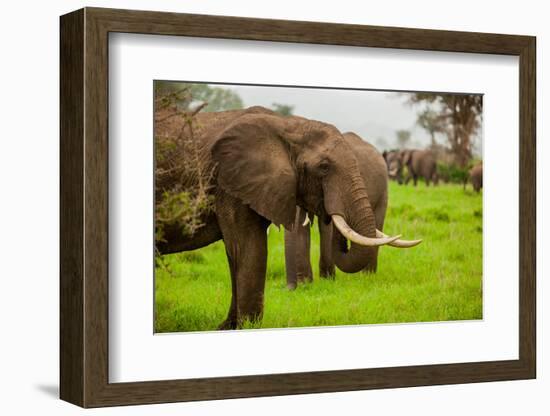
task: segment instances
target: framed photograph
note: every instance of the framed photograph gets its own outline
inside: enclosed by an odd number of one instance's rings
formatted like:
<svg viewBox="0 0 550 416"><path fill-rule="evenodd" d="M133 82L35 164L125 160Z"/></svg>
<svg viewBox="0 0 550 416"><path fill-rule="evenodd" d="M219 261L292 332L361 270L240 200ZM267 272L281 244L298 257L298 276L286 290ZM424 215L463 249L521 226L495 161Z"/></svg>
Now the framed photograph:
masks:
<svg viewBox="0 0 550 416"><path fill-rule="evenodd" d="M536 378L535 287L536 207L535 150L535 37L93 8L84 8L61 17L61 139L60 398L83 407L92 407L526 379Z"/></svg>

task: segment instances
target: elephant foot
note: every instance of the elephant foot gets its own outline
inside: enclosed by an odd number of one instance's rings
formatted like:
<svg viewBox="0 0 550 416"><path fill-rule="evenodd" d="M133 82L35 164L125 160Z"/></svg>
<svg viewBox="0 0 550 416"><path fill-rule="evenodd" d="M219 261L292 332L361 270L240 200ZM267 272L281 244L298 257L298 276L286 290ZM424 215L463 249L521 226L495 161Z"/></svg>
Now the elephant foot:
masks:
<svg viewBox="0 0 550 416"><path fill-rule="evenodd" d="M322 279L331 280L335 280L335 274L320 274L320 276Z"/></svg>
<svg viewBox="0 0 550 416"><path fill-rule="evenodd" d="M237 324L236 320L231 318L228 318L222 322L218 327L217 329L220 330L232 330L237 329Z"/></svg>
<svg viewBox="0 0 550 416"><path fill-rule="evenodd" d="M298 277L297 279L299 283L309 283L313 282L313 277L311 274L307 274L305 275L298 275Z"/></svg>
<svg viewBox="0 0 550 416"><path fill-rule="evenodd" d="M297 283L295 282L290 282L292 283L287 283L287 289L291 291L294 291L297 287Z"/></svg>
<svg viewBox="0 0 550 416"><path fill-rule="evenodd" d="M333 267L329 268L321 268L320 271L320 277L324 279L329 279L334 280L335 278L335 268Z"/></svg>

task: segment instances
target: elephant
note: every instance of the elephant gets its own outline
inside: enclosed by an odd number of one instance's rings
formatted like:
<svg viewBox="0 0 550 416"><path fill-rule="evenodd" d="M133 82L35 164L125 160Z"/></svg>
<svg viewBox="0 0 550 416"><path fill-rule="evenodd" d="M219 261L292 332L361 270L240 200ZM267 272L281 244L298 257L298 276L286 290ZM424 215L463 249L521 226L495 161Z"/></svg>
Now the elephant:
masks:
<svg viewBox="0 0 550 416"><path fill-rule="evenodd" d="M472 184L474 190L479 193L483 185L483 167L481 162L472 167L469 171L469 177Z"/></svg>
<svg viewBox="0 0 550 416"><path fill-rule="evenodd" d="M403 166L406 166L408 170L408 174L405 180L405 184L409 184L408 183L412 177L414 185L416 187L419 176L425 179L426 186L429 186L431 181L434 185L438 185L438 179L436 159L432 151L428 149L423 150L415 149L404 149L400 153Z"/></svg>
<svg viewBox="0 0 550 416"><path fill-rule="evenodd" d="M186 235L176 226L166 228L164 241L157 241L156 250L162 254L198 249L219 240L223 240L228 261L231 280L232 294L227 316L218 329L238 329L246 321L262 321L267 261L267 228L271 223L291 231L295 225L297 207L316 216L325 224L332 222L335 226L330 241L332 260L341 271L352 273L377 264L373 248L396 242L401 235L390 237L378 231L375 215L353 147L333 125L297 116L283 116L262 107L256 106L246 109L215 112L200 112L194 116L196 129L185 128L184 117L173 117L167 122L155 127L155 137L191 135L198 144L198 158L202 166L212 167L208 190L213 199L213 210L202 217L203 225L191 235ZM162 198L163 193L162 184L182 183L187 186L197 182L193 176L172 175L157 183L156 196ZM181 164L185 163L184 155L179 155Z"/></svg>
<svg viewBox="0 0 550 416"><path fill-rule="evenodd" d="M391 158L384 158L389 154L381 155L375 147L354 133L349 132L342 135L353 151L358 162L360 174L364 183L370 204L373 211L378 235L382 236L388 200L388 174L386 164ZM313 226L312 215L298 207L293 230L285 230L285 259L287 283L287 289L294 290L300 282L312 282L313 276L310 260L310 227ZM320 217L317 222L320 238L320 248L319 273L321 278L335 278L335 265L332 256L332 248L331 244L333 229L332 221L328 223ZM372 252L362 270L369 272L375 272L377 268L378 246L367 249ZM397 240L388 245L404 248L411 247L419 244L421 240L411 241Z"/></svg>
<svg viewBox="0 0 550 416"><path fill-rule="evenodd" d="M395 150L390 151L384 151L382 155L385 161L387 166L388 174L389 178L397 181L400 186L403 182L403 167L402 156L400 152Z"/></svg>

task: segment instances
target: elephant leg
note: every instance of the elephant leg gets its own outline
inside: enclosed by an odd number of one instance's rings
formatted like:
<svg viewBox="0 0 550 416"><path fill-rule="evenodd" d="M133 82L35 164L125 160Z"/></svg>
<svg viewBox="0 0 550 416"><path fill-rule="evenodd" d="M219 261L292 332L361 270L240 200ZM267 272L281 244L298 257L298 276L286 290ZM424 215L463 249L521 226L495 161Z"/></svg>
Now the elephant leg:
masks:
<svg viewBox="0 0 550 416"><path fill-rule="evenodd" d="M295 229L291 231L284 229L285 257L285 264L287 287L290 291L296 289L297 285L296 255L296 248L297 238ZM296 227L296 224L293 226Z"/></svg>
<svg viewBox="0 0 550 416"><path fill-rule="evenodd" d="M479 193L481 188L481 181L480 181L476 179L475 183L474 183L473 187L475 191L475 192Z"/></svg>
<svg viewBox="0 0 550 416"><path fill-rule="evenodd" d="M236 303L237 295L236 290L237 286L235 281L236 271L234 267L234 263L231 256L226 252L228 260L230 272L232 291L231 301L229 311L226 319L219 325L218 329L223 330L236 329L238 321L237 316L237 307Z"/></svg>
<svg viewBox="0 0 550 416"><path fill-rule="evenodd" d="M313 279L313 275L310 260L310 225L302 226L306 216L305 210L298 208L297 210L294 228L292 231L285 230L285 263L287 279L287 286L290 290L294 290L299 282L311 282Z"/></svg>
<svg viewBox="0 0 550 416"><path fill-rule="evenodd" d="M425 178L425 182L427 187L431 186L430 185L430 179L429 175L426 175Z"/></svg>
<svg viewBox="0 0 550 416"><path fill-rule="evenodd" d="M320 249L319 270L321 278L326 278L335 279L335 265L332 256L332 223L325 224L320 218L318 222L318 226L320 237Z"/></svg>
<svg viewBox="0 0 550 416"><path fill-rule="evenodd" d="M219 328L239 328L245 320L254 322L261 320L263 312L263 305L267 260L267 229L269 222L238 200L220 191L216 198L216 211L226 250L231 275L232 289L232 300L227 318Z"/></svg>
<svg viewBox="0 0 550 416"><path fill-rule="evenodd" d="M418 180L418 175L414 174L413 177L413 184L416 188Z"/></svg>
<svg viewBox="0 0 550 416"><path fill-rule="evenodd" d="M310 226L309 224L305 226L300 225L300 228L298 232L298 241L296 254L297 270L297 278L298 282L313 282L313 276L310 259Z"/></svg>

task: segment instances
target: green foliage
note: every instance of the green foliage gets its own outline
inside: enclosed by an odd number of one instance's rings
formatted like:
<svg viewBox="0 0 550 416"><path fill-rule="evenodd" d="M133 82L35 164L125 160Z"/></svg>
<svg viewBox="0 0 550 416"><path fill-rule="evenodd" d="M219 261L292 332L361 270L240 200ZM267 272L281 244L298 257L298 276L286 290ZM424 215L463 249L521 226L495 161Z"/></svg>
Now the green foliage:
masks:
<svg viewBox="0 0 550 416"><path fill-rule="evenodd" d="M162 87L162 83L157 81L155 84L155 111L163 110L180 103L178 108L181 110L187 110L188 104L184 105L183 103L190 102L191 98L189 88L183 85L178 84L178 86L170 84L170 87Z"/></svg>
<svg viewBox="0 0 550 416"><path fill-rule="evenodd" d="M196 251L190 251L178 253L176 255L180 260L186 262L203 263L206 261L205 256L198 250L194 250Z"/></svg>
<svg viewBox="0 0 550 416"><path fill-rule="evenodd" d="M272 103L273 111L274 111L284 116L288 116L292 115L294 110L294 106L284 104L276 103Z"/></svg>
<svg viewBox="0 0 550 416"><path fill-rule="evenodd" d="M411 249L380 248L377 274L348 274L338 271L335 281L318 278L319 242L317 227L312 227L312 266L314 270L314 283L300 285L293 293L286 289L283 231L272 226L268 238L269 250L266 285L264 318L261 323L245 324L247 328L304 327L323 325L344 325L482 319L482 195L465 191L458 185L445 185L429 188L422 184L415 187L390 183L389 207L384 231L389 234L403 234L404 238L423 238L423 244ZM219 242L192 252L162 256L167 268L157 266L155 284L155 332L166 332L214 330L225 319L230 302L231 288L229 273L223 242ZM200 253L199 261L192 256Z"/></svg>
<svg viewBox="0 0 550 416"><path fill-rule="evenodd" d="M177 225L183 235L192 236L203 224L200 217L211 212L213 205L213 196L207 195L201 198L196 197L192 192L186 191L179 192L171 191L172 192L165 191L161 201L157 204L155 212L155 241L164 241L164 230L166 226Z"/></svg>
<svg viewBox="0 0 550 416"><path fill-rule="evenodd" d="M461 167L456 164L448 164L441 162L437 162L437 171L440 178L446 182L452 183L463 184L468 179L469 171L468 166L464 167Z"/></svg>
<svg viewBox="0 0 550 416"><path fill-rule="evenodd" d="M207 103L203 111L210 112L244 108L243 102L239 95L229 89L208 84L200 83L188 83L168 81L155 81L155 92L157 96L165 96L180 91L185 91L185 94L181 94L176 101L178 107L182 110L189 110L202 104Z"/></svg>
<svg viewBox="0 0 550 416"><path fill-rule="evenodd" d="M207 102L208 104L205 109L205 111L210 112L237 109L242 109L244 106L242 100L239 95L232 91L231 90L219 87L212 87L206 84L192 84L191 90L194 100L202 102Z"/></svg>

